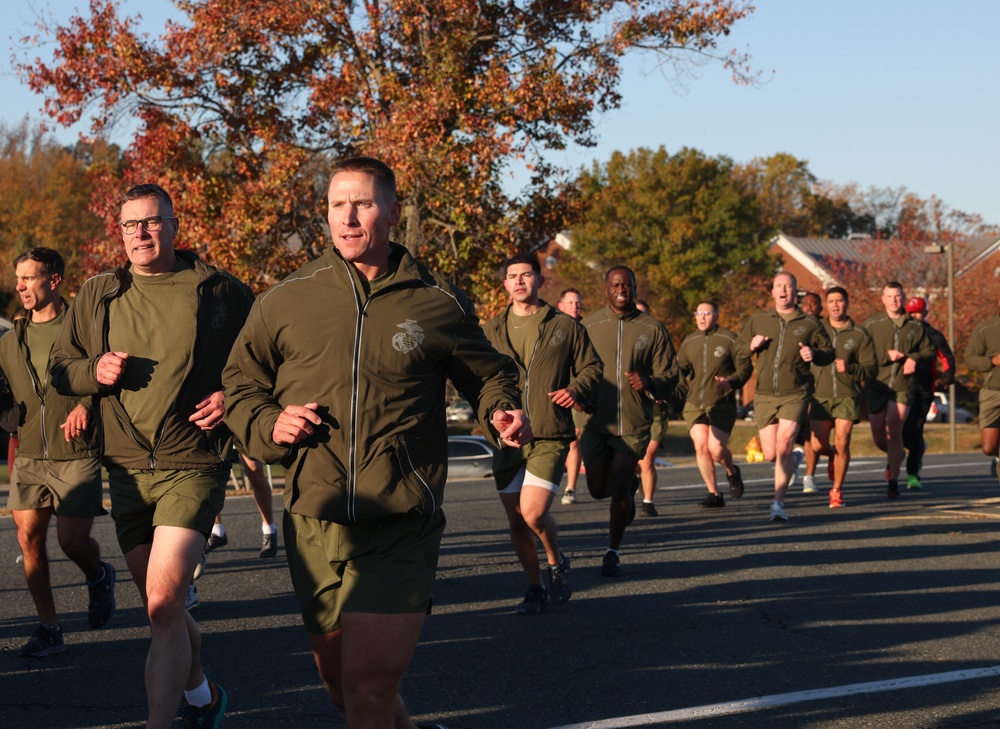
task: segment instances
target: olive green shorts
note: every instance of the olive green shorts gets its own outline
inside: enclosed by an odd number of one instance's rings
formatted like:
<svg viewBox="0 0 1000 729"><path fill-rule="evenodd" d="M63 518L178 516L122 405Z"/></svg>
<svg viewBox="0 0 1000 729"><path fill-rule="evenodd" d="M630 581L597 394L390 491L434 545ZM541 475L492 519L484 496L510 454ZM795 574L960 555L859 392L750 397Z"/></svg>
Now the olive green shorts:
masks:
<svg viewBox="0 0 1000 729"><path fill-rule="evenodd" d="M734 400L719 401L709 409L697 408L686 403L683 414L688 431L695 425L708 425L726 433L731 433L735 425L737 414L737 408Z"/></svg>
<svg viewBox="0 0 1000 729"><path fill-rule="evenodd" d="M791 396L777 397L767 395L757 394L754 401L755 419L758 430L776 423L780 420L788 420L800 423L806 422L809 404L812 398L804 394Z"/></svg>
<svg viewBox="0 0 1000 729"><path fill-rule="evenodd" d="M913 397L911 393L894 391L884 386L870 386L866 388L865 392L868 414L879 414L884 412L890 401L908 406L912 405Z"/></svg>
<svg viewBox="0 0 1000 729"><path fill-rule="evenodd" d="M1000 428L1000 391L994 390L982 389L979 395L979 423L981 429L991 429Z"/></svg>
<svg viewBox="0 0 1000 729"><path fill-rule="evenodd" d="M526 472L535 477L529 480L535 485L551 484L550 490L556 491L565 472L565 461L572 441L549 439L535 439L520 448L506 447L495 452L493 460L493 469L497 490L502 493L516 493L521 490Z"/></svg>
<svg viewBox="0 0 1000 729"><path fill-rule="evenodd" d="M109 513L103 508L102 481L100 463L96 457L65 461L42 460L19 456L15 458L7 509L16 510L32 510L52 507L57 516L76 518L84 518L100 516Z"/></svg>
<svg viewBox="0 0 1000 729"><path fill-rule="evenodd" d="M813 399L810 408L809 418L814 421L848 420L856 424L860 422L860 407L858 398L854 397L841 397L843 398Z"/></svg>
<svg viewBox="0 0 1000 729"><path fill-rule="evenodd" d="M650 440L649 434L630 436L617 436L604 433L598 433L585 428L580 435L579 447L582 460L587 468L592 464L599 464L609 462L615 450L634 458L638 461L644 457Z"/></svg>
<svg viewBox="0 0 1000 729"><path fill-rule="evenodd" d="M657 408L657 412L654 416L650 431L650 442L662 443L665 438L668 429L669 421L668 414Z"/></svg>
<svg viewBox="0 0 1000 729"><path fill-rule="evenodd" d="M191 529L208 536L212 530L215 518L223 508L230 467L228 463L202 469L162 470L130 469L115 467L108 469L112 508L119 544L124 554L141 545L152 543L154 529L158 526L171 526Z"/></svg>
<svg viewBox="0 0 1000 729"><path fill-rule="evenodd" d="M341 613L348 612L391 614L428 613L441 541L447 520L441 510L429 517L411 514L395 515L374 523L343 525L285 511L283 527L290 576L307 632L316 635L332 633L339 629Z"/></svg>

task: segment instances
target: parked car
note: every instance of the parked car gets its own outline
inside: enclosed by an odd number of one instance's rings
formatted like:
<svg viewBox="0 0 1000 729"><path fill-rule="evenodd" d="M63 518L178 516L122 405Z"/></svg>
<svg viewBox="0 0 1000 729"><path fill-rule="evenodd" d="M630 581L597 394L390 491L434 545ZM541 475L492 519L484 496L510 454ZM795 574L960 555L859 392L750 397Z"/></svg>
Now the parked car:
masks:
<svg viewBox="0 0 1000 729"><path fill-rule="evenodd" d="M492 468L494 449L487 439L481 436L448 436L448 479L467 479L488 477L492 475Z"/></svg>
<svg viewBox="0 0 1000 729"><path fill-rule="evenodd" d="M935 392L933 401L928 411L926 418L926 422L940 422L938 423L950 422L948 397L947 393L941 392ZM964 407L958 406L955 412L956 423L967 423L972 422L973 418L972 414Z"/></svg>
<svg viewBox="0 0 1000 729"><path fill-rule="evenodd" d="M446 418L448 422L459 422L466 423L470 422L474 419L475 415L473 408L466 400L460 400L446 407Z"/></svg>

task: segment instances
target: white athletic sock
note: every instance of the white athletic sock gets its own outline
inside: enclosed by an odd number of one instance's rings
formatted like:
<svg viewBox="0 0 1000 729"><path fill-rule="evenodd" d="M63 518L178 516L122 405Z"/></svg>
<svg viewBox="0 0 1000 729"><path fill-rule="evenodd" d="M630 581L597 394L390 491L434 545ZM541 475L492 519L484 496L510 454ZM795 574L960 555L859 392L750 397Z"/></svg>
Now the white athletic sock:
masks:
<svg viewBox="0 0 1000 729"><path fill-rule="evenodd" d="M224 537L226 532L224 524L220 523L216 523L212 529L212 534L213 534L219 537Z"/></svg>
<svg viewBox="0 0 1000 729"><path fill-rule="evenodd" d="M210 704L212 700L212 693L207 678L203 678L203 682L195 689L190 691L184 690L184 697L189 705L199 707L204 707Z"/></svg>
<svg viewBox="0 0 1000 729"><path fill-rule="evenodd" d="M269 534L274 535L277 531L276 527L273 523L269 524L265 523L262 523L262 533L266 535Z"/></svg>

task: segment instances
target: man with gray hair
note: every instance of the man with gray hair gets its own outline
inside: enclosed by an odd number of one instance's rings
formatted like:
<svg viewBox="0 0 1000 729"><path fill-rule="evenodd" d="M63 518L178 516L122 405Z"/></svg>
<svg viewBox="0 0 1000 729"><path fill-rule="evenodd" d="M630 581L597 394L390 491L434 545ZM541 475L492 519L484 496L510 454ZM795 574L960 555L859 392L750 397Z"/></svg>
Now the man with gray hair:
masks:
<svg viewBox="0 0 1000 729"><path fill-rule="evenodd" d="M128 263L84 282L53 349L53 382L61 393L98 398L104 435L103 460L108 469L112 508L119 544L143 600L151 628L151 642L144 669L149 729L172 727L182 695L181 713L188 726L218 726L227 706L227 692L205 676L201 663L201 632L185 608L188 585L225 498L230 466L225 457L232 439L223 422L222 368L253 301L251 290L228 273L204 263L195 253L174 248L179 225L169 193L156 183L131 187L122 200L119 225Z"/></svg>

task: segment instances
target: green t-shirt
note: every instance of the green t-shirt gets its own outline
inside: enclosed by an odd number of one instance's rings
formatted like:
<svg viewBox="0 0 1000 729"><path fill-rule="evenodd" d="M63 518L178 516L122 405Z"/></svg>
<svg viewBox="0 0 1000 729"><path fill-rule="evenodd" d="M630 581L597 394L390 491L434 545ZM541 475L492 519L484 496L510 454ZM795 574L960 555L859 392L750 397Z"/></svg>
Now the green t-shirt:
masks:
<svg viewBox="0 0 1000 729"><path fill-rule="evenodd" d="M517 316L511 312L508 316L507 323L508 337L514 351L518 356L525 369L528 365L538 339L539 326L544 316L544 309L540 309L534 313L526 317Z"/></svg>
<svg viewBox="0 0 1000 729"><path fill-rule="evenodd" d="M123 295L113 300L109 312L109 343L112 351L128 352L129 356L121 381L120 401L134 425L152 444L167 413L172 407L191 358L197 312L197 292L198 276L191 265L177 258L178 269L170 273L152 276L132 275L132 284Z"/></svg>
<svg viewBox="0 0 1000 729"><path fill-rule="evenodd" d="M391 283L399 267L399 260L390 256L387 271L370 281L357 268L353 263L349 265L351 272L362 291L364 292L366 299L369 298L387 284Z"/></svg>
<svg viewBox="0 0 1000 729"><path fill-rule="evenodd" d="M30 358L30 363L36 374L39 383L45 384L47 376L47 370L50 352L59 333L67 309L63 307L54 319L44 322L29 321L26 331L26 341Z"/></svg>

